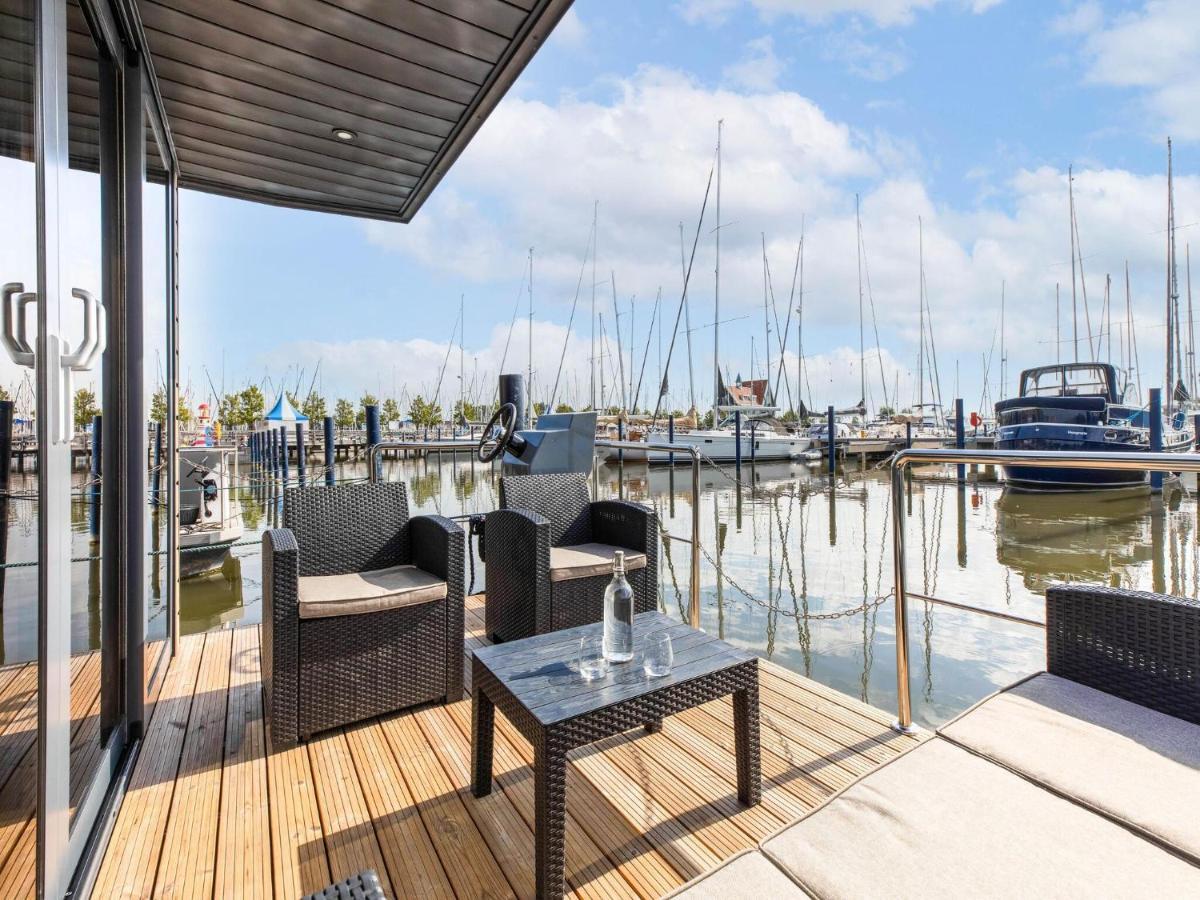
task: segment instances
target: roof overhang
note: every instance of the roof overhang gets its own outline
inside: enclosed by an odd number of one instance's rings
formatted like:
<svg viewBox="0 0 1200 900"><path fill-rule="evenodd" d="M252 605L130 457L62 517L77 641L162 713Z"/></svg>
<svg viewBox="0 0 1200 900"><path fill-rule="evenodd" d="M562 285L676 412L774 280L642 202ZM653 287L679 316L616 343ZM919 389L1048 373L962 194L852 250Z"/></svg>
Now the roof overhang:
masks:
<svg viewBox="0 0 1200 900"><path fill-rule="evenodd" d="M273 204L408 223L572 4L572 0L442 0L429 4L407 0L138 0L138 7L179 165L181 187ZM337 129L354 135L348 140L338 139Z"/></svg>

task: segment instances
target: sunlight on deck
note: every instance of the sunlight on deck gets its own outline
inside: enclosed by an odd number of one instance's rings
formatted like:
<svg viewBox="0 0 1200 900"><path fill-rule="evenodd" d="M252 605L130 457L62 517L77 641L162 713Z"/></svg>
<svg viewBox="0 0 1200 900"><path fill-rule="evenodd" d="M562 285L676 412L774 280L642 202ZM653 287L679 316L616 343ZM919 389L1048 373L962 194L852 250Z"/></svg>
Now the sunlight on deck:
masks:
<svg viewBox="0 0 1200 900"><path fill-rule="evenodd" d="M497 790L479 801L470 795L470 701L424 708L330 733L286 752L266 754L257 626L184 637L168 673L98 878L95 896L297 897L364 868L375 868L391 897L526 897L534 894L532 749L501 715L497 716L495 764ZM573 753L568 773L567 878L572 894L582 897L657 897L764 837L914 742L890 730L886 714L768 662L761 665L763 803L751 809L737 803L731 704L727 697L668 719L660 735L631 731ZM482 597L467 598L466 655L483 642Z"/></svg>

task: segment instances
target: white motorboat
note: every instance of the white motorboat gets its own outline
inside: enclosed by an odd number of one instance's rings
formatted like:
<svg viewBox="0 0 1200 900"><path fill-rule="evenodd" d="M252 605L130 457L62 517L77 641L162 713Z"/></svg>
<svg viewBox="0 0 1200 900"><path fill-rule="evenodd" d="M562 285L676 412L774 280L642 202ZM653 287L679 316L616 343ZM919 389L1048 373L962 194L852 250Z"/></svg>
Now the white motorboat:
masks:
<svg viewBox="0 0 1200 900"><path fill-rule="evenodd" d="M231 459L236 450L231 447L184 447L179 450L180 498L180 577L187 578L201 575L221 568L229 553L231 545L242 537L244 530L240 503L234 495L231 471Z"/></svg>

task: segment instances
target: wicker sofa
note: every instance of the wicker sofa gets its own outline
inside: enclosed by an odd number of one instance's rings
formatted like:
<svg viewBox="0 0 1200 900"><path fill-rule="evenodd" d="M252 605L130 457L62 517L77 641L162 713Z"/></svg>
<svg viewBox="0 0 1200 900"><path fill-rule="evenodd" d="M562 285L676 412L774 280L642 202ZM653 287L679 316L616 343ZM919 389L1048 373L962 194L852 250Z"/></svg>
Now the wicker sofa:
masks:
<svg viewBox="0 0 1200 900"><path fill-rule="evenodd" d="M653 510L639 504L615 500L590 502L586 476L579 474L504 476L500 482L500 509L487 514L485 526L486 597L485 616L487 633L494 641L507 641L600 621L603 613L603 591L611 577L613 554L617 549L625 552L627 576L635 595L635 613L657 609L658 522Z"/></svg>
<svg viewBox="0 0 1200 900"><path fill-rule="evenodd" d="M901 897L1200 897L1200 653L1200 604L1166 596L1101 588L1055 587L1047 592L1047 670L996 693L939 729L936 735L854 783L799 820L674 893L676 898Z"/></svg>
<svg viewBox="0 0 1200 900"><path fill-rule="evenodd" d="M460 700L463 694L464 574L465 534L458 524L438 516L409 517L405 486L400 483L297 487L284 491L282 527L263 534L263 676L267 719L273 746L287 747L318 732L426 702Z"/></svg>

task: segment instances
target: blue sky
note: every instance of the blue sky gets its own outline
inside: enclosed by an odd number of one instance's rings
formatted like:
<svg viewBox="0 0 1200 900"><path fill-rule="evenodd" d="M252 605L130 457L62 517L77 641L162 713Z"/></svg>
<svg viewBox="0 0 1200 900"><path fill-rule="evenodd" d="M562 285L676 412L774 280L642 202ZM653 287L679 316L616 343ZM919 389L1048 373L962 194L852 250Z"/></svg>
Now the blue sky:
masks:
<svg viewBox="0 0 1200 900"><path fill-rule="evenodd" d="M869 350L865 374L872 404L899 388L901 406L914 398L918 331L917 216L923 219L926 274L944 398L960 392L970 408L980 406L985 358L993 349L1002 280L1007 298L1008 386L997 385L998 360L990 368L990 395L1011 389L1017 368L1054 360L1054 284L1062 283L1062 328L1068 332L1070 283L1065 167L1074 163L1086 286L1097 328L1106 273L1118 283L1129 259L1141 369L1147 385L1161 381L1165 137L1176 135L1177 221L1186 226L1200 217L1197 179L1200 5L1174 0L1117 4L958 0L695 0L671 4L580 0L410 226L384 225L185 193L181 207L184 376L200 394L204 367L231 387L264 377L309 380L319 360L326 395L432 391L464 295L466 334L456 335L441 398L457 393L458 343L463 343L468 382L494 383L531 246L534 250L534 369L539 399L557 372L596 200L599 205L598 305L612 334L610 271L614 272L625 336L632 293L638 365L659 286L670 323L679 299L679 220L692 240L720 118L725 118L722 272L723 368L749 376L752 336L759 369L764 345L761 244L765 238L779 315L783 321L802 217L805 224L805 399L848 405L860 391L854 196L862 195L864 245L881 351ZM589 270L566 350L561 398L585 400L590 369ZM693 327L712 321L713 248L710 206L691 286ZM711 396L712 328L694 331L698 403ZM682 335L670 376L672 406L688 405ZM523 321L515 330L505 369L526 368L528 339ZM1124 294L1114 287L1113 359L1123 355ZM785 361L793 387L797 377L793 323ZM646 381L656 382L657 341L652 339ZM868 317L865 343L873 349L875 328ZM1179 231L1180 261L1192 228Z"/></svg>

